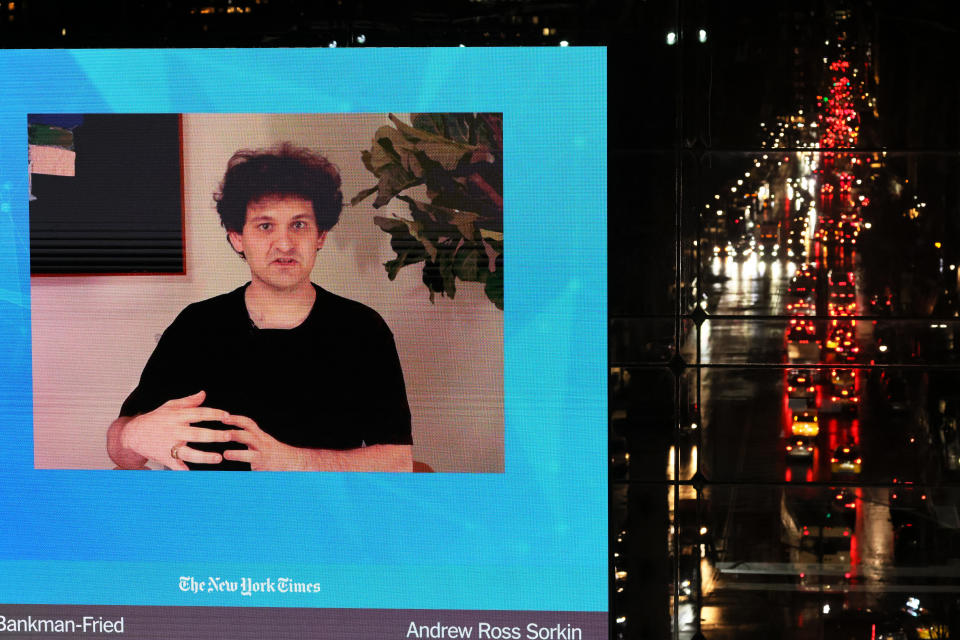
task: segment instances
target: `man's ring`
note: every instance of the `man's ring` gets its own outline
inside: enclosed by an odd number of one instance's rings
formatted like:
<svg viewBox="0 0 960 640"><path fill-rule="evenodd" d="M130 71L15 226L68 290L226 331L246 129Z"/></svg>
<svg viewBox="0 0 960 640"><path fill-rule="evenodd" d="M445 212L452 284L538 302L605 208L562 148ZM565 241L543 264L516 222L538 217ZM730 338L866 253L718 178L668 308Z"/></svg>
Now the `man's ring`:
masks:
<svg viewBox="0 0 960 640"><path fill-rule="evenodd" d="M170 451L170 454L173 459L178 460L180 459L178 453L179 455L179 450L182 446L178 444L172 447Z"/></svg>

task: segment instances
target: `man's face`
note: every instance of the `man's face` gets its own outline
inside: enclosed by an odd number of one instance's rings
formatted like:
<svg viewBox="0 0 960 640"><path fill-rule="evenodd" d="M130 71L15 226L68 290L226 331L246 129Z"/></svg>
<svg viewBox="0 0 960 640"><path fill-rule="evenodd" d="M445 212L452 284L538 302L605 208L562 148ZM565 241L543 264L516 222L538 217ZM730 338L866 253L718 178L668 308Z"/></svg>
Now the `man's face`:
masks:
<svg viewBox="0 0 960 640"><path fill-rule="evenodd" d="M252 283L278 291L292 291L308 285L317 252L323 244L326 234L318 229L312 205L308 200L295 196L268 196L248 204L245 223L241 233L229 232L228 237L235 250L243 253L250 268Z"/></svg>

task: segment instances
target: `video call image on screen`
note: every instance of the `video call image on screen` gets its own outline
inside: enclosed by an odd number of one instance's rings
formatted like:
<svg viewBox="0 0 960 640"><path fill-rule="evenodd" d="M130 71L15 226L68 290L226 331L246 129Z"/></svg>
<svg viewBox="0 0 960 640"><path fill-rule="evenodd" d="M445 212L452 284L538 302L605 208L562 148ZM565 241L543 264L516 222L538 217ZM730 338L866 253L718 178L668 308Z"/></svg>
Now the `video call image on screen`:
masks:
<svg viewBox="0 0 960 640"><path fill-rule="evenodd" d="M603 48L258 50L0 51L0 297L0 514L0 637L277 638L463 638L584 640L608 635L606 287L606 57Z"/></svg>
<svg viewBox="0 0 960 640"><path fill-rule="evenodd" d="M199 405L253 418L259 427L290 446L351 450L380 443L410 445L418 471L503 472L503 269L502 114L196 114L172 115L134 114L30 115L31 253L33 275L76 277L34 277L31 290L35 459L37 468L111 469L115 464L107 455L107 428L119 413L135 416L204 390L205 398ZM254 255L242 257L229 241L216 201L241 200L249 222L235 220L248 244L258 232L248 205L270 195L316 199L326 236L319 250L300 251L294 238L275 236L266 250L268 260L315 261L315 268L299 275L327 290L306 320L284 341L272 340L270 330L252 332L245 308L216 298L262 278ZM310 163L329 162L330 189L311 189ZM191 446L223 452L222 443L195 443ZM231 183L223 180L230 164L239 165ZM292 269L274 261L268 272ZM240 468L227 462L199 468ZM177 442L172 437L160 453L166 454ZM181 272L159 275L167 264ZM143 152L158 147L166 153Z"/></svg>

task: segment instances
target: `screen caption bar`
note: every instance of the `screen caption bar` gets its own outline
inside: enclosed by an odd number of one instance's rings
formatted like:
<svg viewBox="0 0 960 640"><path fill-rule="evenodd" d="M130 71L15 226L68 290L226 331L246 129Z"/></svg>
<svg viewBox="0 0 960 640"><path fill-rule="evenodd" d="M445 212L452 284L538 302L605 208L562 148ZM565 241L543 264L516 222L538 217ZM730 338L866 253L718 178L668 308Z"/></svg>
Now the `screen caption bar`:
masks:
<svg viewBox="0 0 960 640"><path fill-rule="evenodd" d="M322 638L327 640L389 639L394 640L605 640L608 636L608 615L603 612L479 611L450 610L336 609L253 607L220 607L68 605L12 605L0 605L0 638L9 637L38 639L127 637L145 640L177 638L184 640L206 640L211 637L229 637L239 640L269 638L282 639Z"/></svg>

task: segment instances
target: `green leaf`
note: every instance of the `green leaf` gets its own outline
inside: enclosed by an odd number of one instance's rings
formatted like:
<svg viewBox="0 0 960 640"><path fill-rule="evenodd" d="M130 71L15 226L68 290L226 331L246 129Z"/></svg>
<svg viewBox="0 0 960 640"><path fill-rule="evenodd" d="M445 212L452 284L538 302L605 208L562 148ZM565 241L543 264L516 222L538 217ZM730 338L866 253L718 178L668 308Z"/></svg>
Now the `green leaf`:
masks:
<svg viewBox="0 0 960 640"><path fill-rule="evenodd" d="M430 141L425 141L417 144L416 149L425 153L426 155L439 164L447 171L452 171L456 169L464 158L468 158L473 155L473 150L457 143Z"/></svg>
<svg viewBox="0 0 960 640"><path fill-rule="evenodd" d="M419 239L431 260L436 261L438 252L437 247L428 237L424 236Z"/></svg>
<svg viewBox="0 0 960 640"><path fill-rule="evenodd" d="M382 126L376 132L374 138L374 143L370 151L370 170L376 174L385 166L392 164L397 164L401 161L399 153L395 149L395 142L402 143L403 139L396 130L388 126Z"/></svg>
<svg viewBox="0 0 960 640"><path fill-rule="evenodd" d="M472 113L434 113L432 114L411 114L411 123L415 128L456 141L470 143L470 125L475 119Z"/></svg>
<svg viewBox="0 0 960 640"><path fill-rule="evenodd" d="M403 220L396 218L391 218L380 216L374 216L373 220L375 224L388 233L403 232L408 232L408 228Z"/></svg>
<svg viewBox="0 0 960 640"><path fill-rule="evenodd" d="M434 261L427 260L423 266L422 275L422 280L430 292L430 302L434 303L434 292L444 292L443 279L439 265Z"/></svg>
<svg viewBox="0 0 960 640"><path fill-rule="evenodd" d="M429 219L438 222L442 222L456 228L460 235L466 239L475 239L477 235L476 221L480 219L479 214L469 211L463 211L437 205L413 199L408 196L398 196L398 199L405 201L410 205L412 213L415 210L428 214Z"/></svg>
<svg viewBox="0 0 960 640"><path fill-rule="evenodd" d="M355 206L362 201L374 193L378 191L379 186L376 186L363 190L353 197L350 201L351 206Z"/></svg>
<svg viewBox="0 0 960 640"><path fill-rule="evenodd" d="M494 253L499 255L503 253L503 244L502 240L498 240L491 238L484 238L484 242L492 249Z"/></svg>
<svg viewBox="0 0 960 640"><path fill-rule="evenodd" d="M453 248L446 246L440 246L437 252L437 263L442 281L444 294L452 299L455 297L456 289L454 268L453 263Z"/></svg>
<svg viewBox="0 0 960 640"><path fill-rule="evenodd" d="M481 129L481 133L478 137L478 143L485 144L490 148L499 152L502 151L502 113L483 113L478 115L478 119L485 125Z"/></svg>
<svg viewBox="0 0 960 640"><path fill-rule="evenodd" d="M365 150L361 150L361 159L363 163L367 170L375 175L377 174L372 161L372 156L371 151Z"/></svg>
<svg viewBox="0 0 960 640"><path fill-rule="evenodd" d="M402 166L408 173L417 178L423 178L425 174L425 170L419 157L419 154L413 151L407 152L404 150L402 157Z"/></svg>
<svg viewBox="0 0 960 640"><path fill-rule="evenodd" d="M380 179L377 188L378 194L373 204L373 208L379 208L390 202L390 200L404 190L420 183L418 179L410 174L400 165L395 164L386 166L381 170Z"/></svg>
<svg viewBox="0 0 960 640"><path fill-rule="evenodd" d="M504 310L503 291L503 269L500 268L493 272L490 272L486 279L485 288L485 293L488 299L495 304L498 309Z"/></svg>
<svg viewBox="0 0 960 640"><path fill-rule="evenodd" d="M503 307L502 113L440 113L436 114L410 114L411 125L390 114L392 126L384 125L377 130L370 149L360 152L363 165L378 178L377 186L361 190L350 201L356 205L377 193L372 205L378 209L396 198L408 203L411 219L375 215L374 223L387 234L396 257L384 263L388 278L393 281L403 267L422 262L421 276L433 303L437 294L452 298L456 295L456 279L483 283L486 296L499 308ZM427 201L415 200L403 192L418 185L426 185Z"/></svg>
<svg viewBox="0 0 960 640"><path fill-rule="evenodd" d="M391 281L395 279L400 269L408 265L417 263L426 259L427 253L422 243L417 239L416 235L419 231L419 226L416 222L395 218L391 218L380 216L374 216L374 223L383 230L391 235L391 246L398 257L383 264Z"/></svg>
<svg viewBox="0 0 960 640"><path fill-rule="evenodd" d="M469 248L466 245L458 250L454 258L454 274L462 280L467 281L481 281L481 270L479 266L480 260L480 251L473 247Z"/></svg>
<svg viewBox="0 0 960 640"><path fill-rule="evenodd" d="M415 113L411 115L411 122L414 127L418 129L423 130L436 135L443 135L442 130L442 122L440 114L427 114Z"/></svg>
<svg viewBox="0 0 960 640"><path fill-rule="evenodd" d="M456 142L447 138L407 125L391 114L389 118L393 121L401 135L408 141L414 143L417 149L426 152L429 157L440 164L445 170L450 171L454 170L465 155L470 154L475 150L474 146Z"/></svg>
<svg viewBox="0 0 960 640"><path fill-rule="evenodd" d="M454 225L465 239L474 239L476 235L475 221L479 219L479 215L473 212L465 211L453 210L448 221Z"/></svg>
<svg viewBox="0 0 960 640"><path fill-rule="evenodd" d="M384 263L384 266L387 272L389 280L394 281L400 269L407 265L422 261L422 258L418 259L411 259L411 251L405 251L396 258Z"/></svg>

